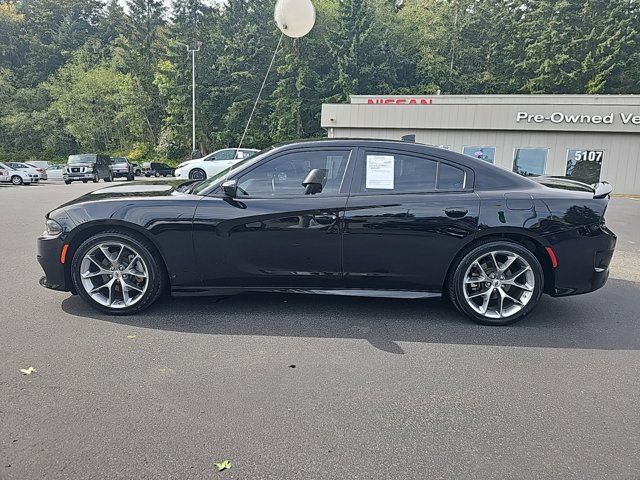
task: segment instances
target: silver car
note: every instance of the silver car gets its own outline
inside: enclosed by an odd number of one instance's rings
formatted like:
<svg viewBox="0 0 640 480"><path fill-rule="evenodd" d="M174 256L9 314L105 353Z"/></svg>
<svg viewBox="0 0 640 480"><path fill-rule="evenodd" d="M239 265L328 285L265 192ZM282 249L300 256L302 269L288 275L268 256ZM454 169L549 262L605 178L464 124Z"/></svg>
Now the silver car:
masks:
<svg viewBox="0 0 640 480"><path fill-rule="evenodd" d="M46 174L49 180L62 181L63 179L63 174L65 170L66 165L62 164L53 164L46 168Z"/></svg>
<svg viewBox="0 0 640 480"><path fill-rule="evenodd" d="M14 162L6 162L6 165L10 166L10 167L15 169L25 171L31 176L32 180L35 176L36 182L42 179L42 175L44 174L44 169L35 167L27 164L28 163Z"/></svg>
<svg viewBox="0 0 640 480"><path fill-rule="evenodd" d="M38 175L33 176L27 172L23 170L16 169L11 167L7 164L0 162L0 182L9 182L15 185L19 185L28 184L34 183L38 181Z"/></svg>

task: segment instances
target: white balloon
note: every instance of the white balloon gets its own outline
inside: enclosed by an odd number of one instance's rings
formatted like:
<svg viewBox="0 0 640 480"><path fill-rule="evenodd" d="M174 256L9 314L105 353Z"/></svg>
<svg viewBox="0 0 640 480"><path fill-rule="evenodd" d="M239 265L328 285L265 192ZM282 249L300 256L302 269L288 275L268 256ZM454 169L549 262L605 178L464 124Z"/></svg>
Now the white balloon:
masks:
<svg viewBox="0 0 640 480"><path fill-rule="evenodd" d="M286 35L293 38L299 38L309 33L314 26L316 14L314 6L310 0L278 0L275 7L274 14L274 18L279 29Z"/></svg>

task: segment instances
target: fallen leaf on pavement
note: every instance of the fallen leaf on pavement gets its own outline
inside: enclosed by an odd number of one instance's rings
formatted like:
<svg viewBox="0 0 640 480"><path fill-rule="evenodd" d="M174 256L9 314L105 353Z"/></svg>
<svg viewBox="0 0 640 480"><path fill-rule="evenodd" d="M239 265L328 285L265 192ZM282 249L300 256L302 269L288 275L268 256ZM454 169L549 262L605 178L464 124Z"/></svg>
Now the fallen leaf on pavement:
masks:
<svg viewBox="0 0 640 480"><path fill-rule="evenodd" d="M35 372L36 372L36 370L35 368L30 366L26 369L20 369L20 372L24 375L29 375Z"/></svg>
<svg viewBox="0 0 640 480"><path fill-rule="evenodd" d="M138 336L136 335L128 335L127 338L130 339L134 339Z"/></svg>
<svg viewBox="0 0 640 480"><path fill-rule="evenodd" d="M217 470L221 471L225 470L231 467L231 465L230 461L226 460L223 461L219 463L215 463L215 466L219 469Z"/></svg>

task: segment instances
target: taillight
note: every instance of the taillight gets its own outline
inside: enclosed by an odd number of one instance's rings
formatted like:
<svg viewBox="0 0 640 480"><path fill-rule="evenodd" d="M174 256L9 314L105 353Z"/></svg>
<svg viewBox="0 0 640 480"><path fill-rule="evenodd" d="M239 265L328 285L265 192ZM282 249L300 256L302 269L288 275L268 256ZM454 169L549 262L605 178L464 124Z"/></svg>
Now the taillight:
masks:
<svg viewBox="0 0 640 480"><path fill-rule="evenodd" d="M41 173L44 171L42 168L36 168L37 171Z"/></svg>

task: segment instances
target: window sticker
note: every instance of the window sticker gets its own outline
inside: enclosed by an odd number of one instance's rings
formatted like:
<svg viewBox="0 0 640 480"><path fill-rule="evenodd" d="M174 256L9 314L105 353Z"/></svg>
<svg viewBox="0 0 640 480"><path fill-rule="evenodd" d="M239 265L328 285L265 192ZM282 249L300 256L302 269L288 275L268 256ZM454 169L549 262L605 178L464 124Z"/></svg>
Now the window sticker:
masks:
<svg viewBox="0 0 640 480"><path fill-rule="evenodd" d="M394 156L376 155L367 155L366 160L366 177L365 188L370 189L394 189Z"/></svg>

